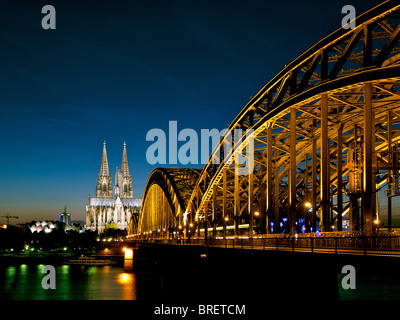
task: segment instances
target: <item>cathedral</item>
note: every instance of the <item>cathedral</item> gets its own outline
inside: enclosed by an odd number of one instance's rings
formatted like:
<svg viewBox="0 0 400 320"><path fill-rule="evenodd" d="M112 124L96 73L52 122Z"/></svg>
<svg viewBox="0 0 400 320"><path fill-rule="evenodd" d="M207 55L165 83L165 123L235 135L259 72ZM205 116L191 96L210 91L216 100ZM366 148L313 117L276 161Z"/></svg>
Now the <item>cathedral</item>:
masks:
<svg viewBox="0 0 400 320"><path fill-rule="evenodd" d="M127 229L130 221L139 212L141 204L141 199L133 198L132 180L132 176L129 172L126 147L125 141L122 158L121 169L116 171L114 189L112 186L112 178L109 169L106 148L106 144L104 141L100 171L98 175L96 190L96 197L89 196L86 208L86 229L102 233L106 225L112 223L117 225L119 229L123 230Z"/></svg>

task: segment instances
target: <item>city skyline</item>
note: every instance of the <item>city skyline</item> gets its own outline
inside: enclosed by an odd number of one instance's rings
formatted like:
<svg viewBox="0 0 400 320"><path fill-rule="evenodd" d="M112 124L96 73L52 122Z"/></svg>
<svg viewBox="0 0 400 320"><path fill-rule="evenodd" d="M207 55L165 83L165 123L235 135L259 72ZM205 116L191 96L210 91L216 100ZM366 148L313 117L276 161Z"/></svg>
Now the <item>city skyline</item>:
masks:
<svg viewBox="0 0 400 320"><path fill-rule="evenodd" d="M56 30L44 30L41 25L43 2L5 1L0 6L3 66L1 107L0 114L2 120L0 146L2 150L0 161L0 215L20 216L18 222L45 219L54 220L66 205L73 220L84 220L88 195L95 193L97 175L100 169L103 141L106 141L109 167L114 180L115 168L120 166L124 140L127 145L129 167L132 174L134 197L142 197L148 174L159 165L150 165L146 160L146 150L152 143L146 140L146 133L155 127L168 131L168 121L177 121L178 129L191 128L198 132L202 129L226 128L251 97L280 70L317 41L339 28L343 15L340 10L347 2L322 3L314 1L269 4L264 1L222 1L217 3L210 1L158 1L138 2L122 1L117 4L110 1L91 3L52 1L57 13ZM382 1L352 1L359 15Z"/></svg>

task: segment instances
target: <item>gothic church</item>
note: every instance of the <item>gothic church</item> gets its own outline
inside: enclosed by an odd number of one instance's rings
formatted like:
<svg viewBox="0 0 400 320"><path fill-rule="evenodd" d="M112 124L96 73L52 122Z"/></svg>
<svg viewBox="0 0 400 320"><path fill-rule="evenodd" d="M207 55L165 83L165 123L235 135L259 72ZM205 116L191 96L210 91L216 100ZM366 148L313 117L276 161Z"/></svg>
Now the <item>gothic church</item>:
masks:
<svg viewBox="0 0 400 320"><path fill-rule="evenodd" d="M112 188L112 178L109 169L106 148L106 144L104 141L100 171L98 175L96 191L96 197L89 196L86 208L86 229L102 233L106 225L110 223L116 224L119 229L123 230L127 229L130 221L134 214L138 214L141 204L141 199L133 198L132 180L132 176L129 171L126 148L126 144L124 141L124 147L123 151L121 169L116 171L114 188Z"/></svg>

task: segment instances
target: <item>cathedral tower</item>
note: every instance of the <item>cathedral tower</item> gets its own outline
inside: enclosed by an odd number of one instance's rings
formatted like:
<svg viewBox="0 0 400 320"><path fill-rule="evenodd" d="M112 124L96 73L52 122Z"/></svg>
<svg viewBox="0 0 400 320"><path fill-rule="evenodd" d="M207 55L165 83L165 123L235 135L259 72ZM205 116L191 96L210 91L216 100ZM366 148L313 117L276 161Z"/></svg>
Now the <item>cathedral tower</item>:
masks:
<svg viewBox="0 0 400 320"><path fill-rule="evenodd" d="M117 169L115 181L115 190L114 194L116 198L118 196L121 198L133 198L132 181L132 176L129 172L128 162L127 155L126 147L126 143L124 141L124 146L122 158L121 168L119 171L117 167Z"/></svg>
<svg viewBox="0 0 400 320"><path fill-rule="evenodd" d="M124 230L128 228L129 223L134 215L137 217L140 211L141 199L133 198L132 181L132 176L129 172L128 162L125 141L123 151L121 169L116 172L114 191L113 196L112 180L108 164L106 148L106 144L104 141L102 158L100 171L98 177L95 197L89 196L86 208L86 229L103 233L107 224L116 224L120 230Z"/></svg>
<svg viewBox="0 0 400 320"><path fill-rule="evenodd" d="M109 171L107 156L106 149L106 143L104 140L103 147L103 151L101 164L100 173L98 174L98 178L96 190L96 197L105 198L112 198L112 180Z"/></svg>

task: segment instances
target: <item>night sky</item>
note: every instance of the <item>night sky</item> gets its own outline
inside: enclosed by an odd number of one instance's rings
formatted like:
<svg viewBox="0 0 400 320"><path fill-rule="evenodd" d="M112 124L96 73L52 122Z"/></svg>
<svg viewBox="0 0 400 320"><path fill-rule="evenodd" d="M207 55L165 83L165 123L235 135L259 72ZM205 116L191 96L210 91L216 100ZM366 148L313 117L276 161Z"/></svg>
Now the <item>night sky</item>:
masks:
<svg viewBox="0 0 400 320"><path fill-rule="evenodd" d="M1 69L0 108L0 215L9 214L19 216L19 220L9 220L13 223L47 219L55 220L66 205L74 220L85 220L85 209L89 193L94 195L99 171L104 139L107 144L108 161L114 184L116 167L121 165L123 144L126 140L129 168L133 177L134 196L142 197L148 175L158 165L149 165L146 160L146 150L153 143L146 141L146 133L153 128L160 128L168 132L168 121L178 121L178 129L191 128L200 133L200 129L226 128L254 94L286 65L321 39L341 27L341 8L348 4L355 6L358 15L382 1L297 1L203 1L156 1L152 0L132 1L70 1L20 1L0 1ZM56 30L44 30L41 25L43 5L52 4L56 10ZM6 219L0 217L0 224Z"/></svg>

